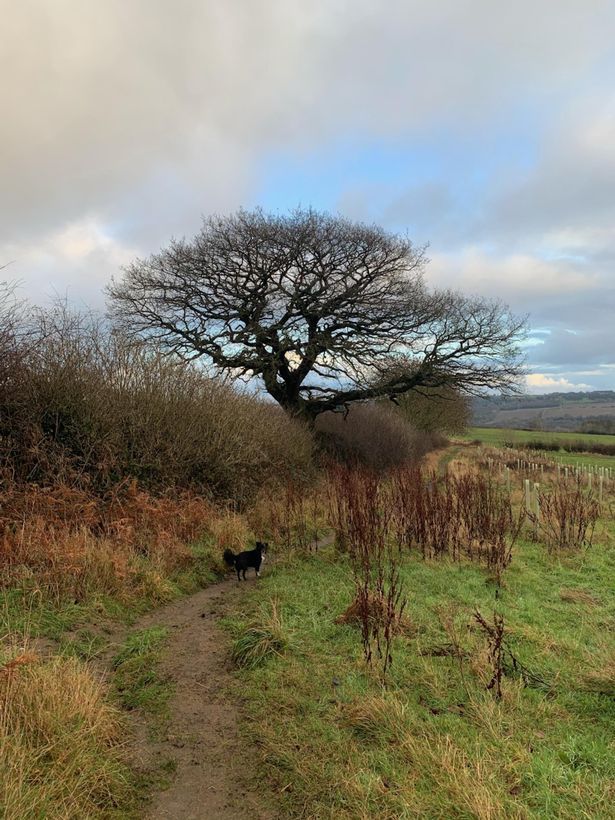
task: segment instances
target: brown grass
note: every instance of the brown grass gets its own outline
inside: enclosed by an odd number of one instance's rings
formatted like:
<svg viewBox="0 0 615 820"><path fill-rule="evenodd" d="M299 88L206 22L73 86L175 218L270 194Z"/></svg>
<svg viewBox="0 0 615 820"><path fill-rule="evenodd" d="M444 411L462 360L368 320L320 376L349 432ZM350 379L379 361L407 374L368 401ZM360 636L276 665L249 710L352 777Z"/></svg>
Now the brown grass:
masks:
<svg viewBox="0 0 615 820"><path fill-rule="evenodd" d="M521 818L525 816L522 810L515 810L508 795L504 794L498 778L498 770L494 761L480 755L470 758L454 741L450 736L425 736L408 732L402 741L405 754L419 769L429 773L441 791L440 799L446 799L462 816L466 815L481 820L502 820L510 818Z"/></svg>
<svg viewBox="0 0 615 820"><path fill-rule="evenodd" d="M38 589L57 601L70 597L76 601L83 601L93 593L109 594L121 599L152 593L155 599L164 600L168 597L167 579L173 572L189 567L194 557L187 545L210 533L216 518L210 503L197 497L153 498L130 484L124 491L101 499L67 487L14 489L3 494L0 522L0 587L19 586Z"/></svg>
<svg viewBox="0 0 615 820"><path fill-rule="evenodd" d="M593 607L599 605L600 601L596 595L588 590L580 588L561 588L559 592L561 601Z"/></svg>
<svg viewBox="0 0 615 820"><path fill-rule="evenodd" d="M586 669L582 676L582 688L585 690L605 695L611 698L615 698L615 649L605 647L603 651L594 655L588 656Z"/></svg>
<svg viewBox="0 0 615 820"><path fill-rule="evenodd" d="M364 604L360 601L355 599L335 620L335 624L344 624L356 626L360 626L362 621L363 613L362 608ZM386 603L382 598L376 597L372 594L369 598L367 606L367 617L371 620L384 625L386 618ZM415 629L413 625L404 613L395 612L391 628L394 635L401 635L410 636L415 634Z"/></svg>
<svg viewBox="0 0 615 820"><path fill-rule="evenodd" d="M110 811L124 802L129 794L129 780L121 746L122 724L118 710L106 701L104 687L87 666L75 659L59 658L45 661L23 648L16 648L4 663L0 675L0 802L5 820L47 817L74 819L108 817Z"/></svg>

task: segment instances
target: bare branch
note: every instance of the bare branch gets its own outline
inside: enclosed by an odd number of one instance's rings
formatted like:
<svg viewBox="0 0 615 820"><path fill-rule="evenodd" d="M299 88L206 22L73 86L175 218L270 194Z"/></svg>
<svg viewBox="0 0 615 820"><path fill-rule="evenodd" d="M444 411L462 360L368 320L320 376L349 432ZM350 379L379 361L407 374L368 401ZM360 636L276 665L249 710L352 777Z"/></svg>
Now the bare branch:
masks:
<svg viewBox="0 0 615 820"><path fill-rule="evenodd" d="M518 343L525 321L511 316L505 306L482 299L471 299L449 291L429 291L424 283L425 249L415 248L408 239L387 233L383 229L308 210L296 210L288 216L270 216L258 210L207 219L193 241L176 240L158 254L133 262L110 288L113 314L128 332L154 340L161 347L184 358L203 357L220 370L240 376L259 377L272 397L288 411L312 418L338 405L385 396L393 397L420 387L433 388L445 383L461 390L511 389L520 375ZM401 359L413 365L391 377L391 363ZM378 380L373 376L387 372L389 377Z"/></svg>

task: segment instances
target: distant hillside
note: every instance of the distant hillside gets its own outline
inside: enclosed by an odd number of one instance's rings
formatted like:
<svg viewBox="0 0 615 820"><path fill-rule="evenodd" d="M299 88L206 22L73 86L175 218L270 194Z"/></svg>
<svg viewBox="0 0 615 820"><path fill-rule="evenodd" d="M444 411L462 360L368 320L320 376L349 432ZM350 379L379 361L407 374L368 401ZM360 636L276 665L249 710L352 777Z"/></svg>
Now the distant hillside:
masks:
<svg viewBox="0 0 615 820"><path fill-rule="evenodd" d="M615 434L615 391L593 391L591 392L555 393L536 395L524 395L511 397L499 396L474 399L472 409L472 424L476 426L558 431L573 431Z"/></svg>

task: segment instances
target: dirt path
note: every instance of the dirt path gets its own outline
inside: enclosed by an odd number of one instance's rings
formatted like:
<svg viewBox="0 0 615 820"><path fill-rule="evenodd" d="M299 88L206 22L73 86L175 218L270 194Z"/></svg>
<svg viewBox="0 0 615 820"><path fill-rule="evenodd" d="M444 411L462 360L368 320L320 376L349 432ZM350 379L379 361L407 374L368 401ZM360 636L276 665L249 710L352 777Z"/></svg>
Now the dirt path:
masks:
<svg viewBox="0 0 615 820"><path fill-rule="evenodd" d="M276 816L259 806L258 796L247 791L243 773L250 764L246 750L239 737L237 711L228 694L232 679L228 651L228 640L217 622L231 603L237 600L244 590L234 579L228 579L145 615L131 629L142 629L154 626L167 627L170 632L160 670L173 681L175 691L169 705L171 717L167 730L161 740L151 741L146 723L135 725L135 765L146 770L170 760L175 761L176 770L169 788L154 795L153 801L145 816L151 820L266 820Z"/></svg>

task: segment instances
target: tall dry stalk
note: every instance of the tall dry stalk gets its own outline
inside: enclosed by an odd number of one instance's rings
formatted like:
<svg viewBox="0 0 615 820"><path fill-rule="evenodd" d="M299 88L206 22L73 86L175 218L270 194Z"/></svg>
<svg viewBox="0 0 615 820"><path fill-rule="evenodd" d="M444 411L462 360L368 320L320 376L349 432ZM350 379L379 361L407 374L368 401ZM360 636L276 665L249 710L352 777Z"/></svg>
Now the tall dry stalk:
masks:
<svg viewBox="0 0 615 820"><path fill-rule="evenodd" d="M593 494L583 489L579 480L557 482L549 492L543 492L539 495L540 517L531 516L550 551L565 550L573 550L591 546L596 525L600 515L600 504Z"/></svg>
<svg viewBox="0 0 615 820"><path fill-rule="evenodd" d="M504 661L505 651L504 638L505 632L504 619L503 615L494 611L493 619L493 623L489 623L483 616L477 608L474 613L474 618L486 636L488 641L488 657L491 664L491 678L486 688L493 691L496 700L501 700L502 696L502 679L504 675Z"/></svg>
<svg viewBox="0 0 615 820"><path fill-rule="evenodd" d="M400 468L391 474L389 485L392 509L392 524L397 542L407 548L419 548L424 558L436 558L446 555L458 561L462 556L484 563L493 574L499 587L504 571L511 561L513 545L519 534L523 520L523 512L518 517L513 514L510 493L487 477L475 474L468 474L456 477L447 475L440 477L433 473L426 476L418 468Z"/></svg>
<svg viewBox="0 0 615 820"><path fill-rule="evenodd" d="M354 580L355 598L352 606L358 616L365 660L370 665L375 651L382 663L381 671L384 680L393 660L392 641L406 605L400 570L402 553L400 547L393 539L391 495L387 490L383 479L370 471L338 467L333 470L332 485L336 498L332 506L334 517L333 521L339 540L347 546Z"/></svg>

